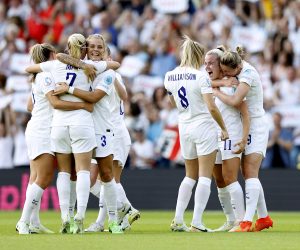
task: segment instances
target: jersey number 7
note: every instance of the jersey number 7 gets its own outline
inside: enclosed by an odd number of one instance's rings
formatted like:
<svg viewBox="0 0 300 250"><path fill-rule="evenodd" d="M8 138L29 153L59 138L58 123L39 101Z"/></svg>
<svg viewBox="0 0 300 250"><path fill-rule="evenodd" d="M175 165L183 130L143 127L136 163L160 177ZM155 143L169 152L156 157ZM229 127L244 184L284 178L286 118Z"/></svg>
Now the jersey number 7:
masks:
<svg viewBox="0 0 300 250"><path fill-rule="evenodd" d="M68 72L66 76L66 80L67 80L71 79L70 80L69 86L72 87L76 78L77 74L76 76L76 73L72 73Z"/></svg>

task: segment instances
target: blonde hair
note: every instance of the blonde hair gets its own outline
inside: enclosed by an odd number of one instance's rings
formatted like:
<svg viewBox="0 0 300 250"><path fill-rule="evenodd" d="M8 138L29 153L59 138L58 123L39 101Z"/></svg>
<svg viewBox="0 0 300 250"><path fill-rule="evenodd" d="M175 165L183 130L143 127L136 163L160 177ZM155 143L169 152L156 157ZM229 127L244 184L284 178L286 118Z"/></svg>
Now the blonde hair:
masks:
<svg viewBox="0 0 300 250"><path fill-rule="evenodd" d="M81 49L85 47L86 45L86 41L85 37L82 34L76 33L69 36L67 46L69 53L72 57L79 59L81 58Z"/></svg>
<svg viewBox="0 0 300 250"><path fill-rule="evenodd" d="M223 55L226 50L226 49L223 45L219 45L218 47L217 45L217 48L210 50L205 54L208 55L215 55L219 61L220 59Z"/></svg>
<svg viewBox="0 0 300 250"><path fill-rule="evenodd" d="M56 53L56 49L51 45L47 43L42 43L44 44L35 44L35 45L31 47L30 51L31 59L35 64L38 64L49 60L51 55L51 53ZM30 77L29 81L32 82L34 82L37 74L31 74Z"/></svg>
<svg viewBox="0 0 300 250"><path fill-rule="evenodd" d="M194 41L187 36L185 34L183 43L181 47L182 49L182 53L180 67L186 66L191 67L198 69L203 65L204 59L205 48L199 43Z"/></svg>
<svg viewBox="0 0 300 250"><path fill-rule="evenodd" d="M51 45L47 43L42 43L44 44L35 44L35 45L31 47L30 52L31 58L34 63L37 64L47 61L50 59L51 53L56 53L56 49Z"/></svg>
<svg viewBox="0 0 300 250"><path fill-rule="evenodd" d="M245 54L244 50L242 46L237 46L236 48L236 52L230 51L226 51L221 58L220 62L221 64L229 67L233 69L237 68L239 64L241 64L243 59L245 55Z"/></svg>

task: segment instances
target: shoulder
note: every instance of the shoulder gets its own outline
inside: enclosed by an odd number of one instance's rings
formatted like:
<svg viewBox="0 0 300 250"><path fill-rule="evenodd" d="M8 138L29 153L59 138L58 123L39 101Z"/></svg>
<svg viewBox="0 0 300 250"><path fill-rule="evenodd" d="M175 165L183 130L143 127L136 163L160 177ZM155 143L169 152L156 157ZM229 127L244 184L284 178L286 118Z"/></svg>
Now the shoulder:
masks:
<svg viewBox="0 0 300 250"><path fill-rule="evenodd" d="M54 81L53 78L52 74L49 72L42 72L38 73L36 77L36 81L40 82L41 81L46 82L44 83L49 83L49 85Z"/></svg>

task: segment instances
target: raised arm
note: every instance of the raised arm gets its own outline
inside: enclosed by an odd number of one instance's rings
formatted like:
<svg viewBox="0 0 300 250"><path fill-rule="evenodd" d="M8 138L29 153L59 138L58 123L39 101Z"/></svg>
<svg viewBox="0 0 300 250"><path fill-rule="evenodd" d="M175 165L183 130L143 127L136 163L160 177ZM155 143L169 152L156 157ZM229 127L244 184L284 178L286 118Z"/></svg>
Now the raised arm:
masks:
<svg viewBox="0 0 300 250"><path fill-rule="evenodd" d="M243 82L241 82L236 89L234 95L227 95L218 89L213 89L213 91L214 95L220 99L223 102L228 105L237 107L237 109L242 102L250 89L250 86L247 84Z"/></svg>
<svg viewBox="0 0 300 250"><path fill-rule="evenodd" d="M217 123L221 129L222 130L222 134L221 139L224 140L228 139L229 138L227 130L223 119L219 110L216 105L214 101L213 96L211 93L207 93L209 94L204 94L202 95L205 103L206 103L207 106L209 111L213 118Z"/></svg>
<svg viewBox="0 0 300 250"><path fill-rule="evenodd" d="M42 72L42 70L40 66L40 64L34 64L29 66L24 70L28 73L38 73Z"/></svg>

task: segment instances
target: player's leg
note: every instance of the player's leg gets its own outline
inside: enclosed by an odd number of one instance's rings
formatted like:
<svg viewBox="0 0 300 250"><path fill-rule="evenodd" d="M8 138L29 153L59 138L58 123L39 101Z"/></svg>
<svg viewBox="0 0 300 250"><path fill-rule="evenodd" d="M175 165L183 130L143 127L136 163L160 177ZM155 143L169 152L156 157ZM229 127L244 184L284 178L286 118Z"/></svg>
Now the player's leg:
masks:
<svg viewBox="0 0 300 250"><path fill-rule="evenodd" d="M191 198L193 188L196 183L196 181L198 178L198 159L196 158L197 159L192 159L190 160L186 159L185 162L185 176L180 185L178 192L177 201L176 205L175 216L171 224L171 230L174 231L178 231L180 232L185 231L189 231L189 229L186 225L184 221L184 214L187 207Z"/></svg>
<svg viewBox="0 0 300 250"><path fill-rule="evenodd" d="M213 172L213 177L214 177L218 192L218 196L221 206L226 217L226 222L220 227L214 230L215 231L217 232L226 231L230 230L235 224L235 217L233 209L232 210L231 199L230 194L226 186L222 173L222 159L220 159L221 164L215 164L215 166Z"/></svg>
<svg viewBox="0 0 300 250"><path fill-rule="evenodd" d="M229 159L223 160L223 163L222 172L226 186L227 189L230 194L232 207L235 215L235 217L237 224L243 220L245 214L244 197L243 191L241 186L238 181L238 175L240 168L240 158L238 157L234 157Z"/></svg>
<svg viewBox="0 0 300 250"><path fill-rule="evenodd" d="M198 232L200 231L205 232L210 232L211 230L207 228L203 225L202 216L208 201L210 194L211 190L210 190L212 174L216 158L217 151L216 150L208 154L199 156L198 157L198 164L199 168L198 177L199 175L198 182L196 187L195 196L195 203L193 217L191 225L191 231Z"/></svg>
<svg viewBox="0 0 300 250"><path fill-rule="evenodd" d="M55 159L54 155L50 154L42 154L32 161L32 164L36 166L37 173L37 177L35 182L34 183L44 191L51 183L54 175L54 159ZM54 232L50 230L43 226L40 221L39 215L39 211L41 200L41 196L36 207L33 209L30 220L30 229L31 233L52 233Z"/></svg>
<svg viewBox="0 0 300 250"><path fill-rule="evenodd" d="M96 159L98 164L100 177L101 177L102 186L105 204L106 204L109 217L109 228L110 232L115 233L121 233L122 231L120 226L118 226L117 209L117 198L116 183L113 174L113 155L111 154L105 157L97 157Z"/></svg>

